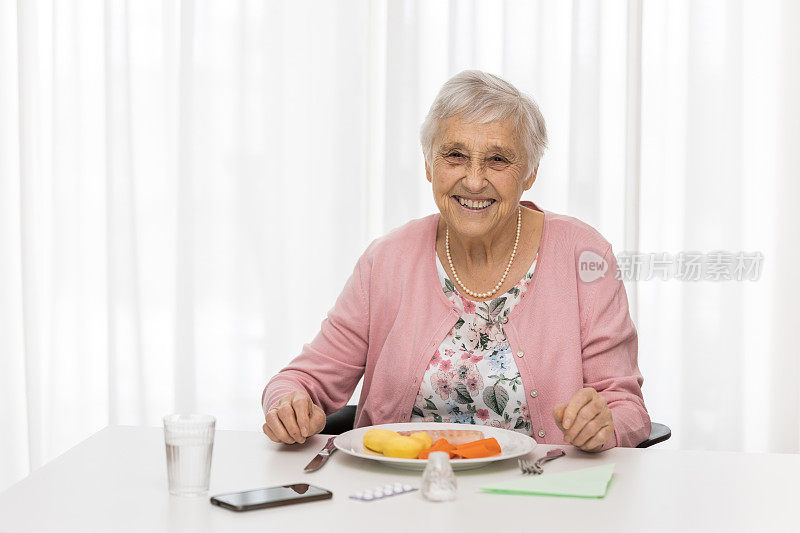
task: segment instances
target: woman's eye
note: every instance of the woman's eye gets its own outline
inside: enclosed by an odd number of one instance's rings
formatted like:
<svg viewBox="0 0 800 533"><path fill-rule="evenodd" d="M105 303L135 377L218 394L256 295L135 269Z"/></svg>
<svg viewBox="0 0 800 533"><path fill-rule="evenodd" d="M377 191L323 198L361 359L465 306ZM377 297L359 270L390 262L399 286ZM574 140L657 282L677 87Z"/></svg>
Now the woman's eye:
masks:
<svg viewBox="0 0 800 533"><path fill-rule="evenodd" d="M492 162L500 163L504 163L505 161L506 160L502 157L500 156L493 156L491 160L492 160Z"/></svg>
<svg viewBox="0 0 800 533"><path fill-rule="evenodd" d="M463 164L466 158L461 152L453 151L454 152L449 152L445 155L445 159L451 164L459 164L457 165Z"/></svg>

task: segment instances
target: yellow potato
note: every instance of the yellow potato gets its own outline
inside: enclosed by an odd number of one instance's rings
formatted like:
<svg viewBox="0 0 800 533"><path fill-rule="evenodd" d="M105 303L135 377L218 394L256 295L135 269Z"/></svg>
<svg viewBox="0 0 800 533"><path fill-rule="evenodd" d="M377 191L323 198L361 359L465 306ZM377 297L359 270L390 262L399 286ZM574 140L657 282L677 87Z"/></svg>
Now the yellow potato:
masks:
<svg viewBox="0 0 800 533"><path fill-rule="evenodd" d="M433 439L428 433L424 431L420 431L409 435L411 439L412 438L418 439L419 441L423 443L424 447L423 450L427 449L431 447L433 443Z"/></svg>
<svg viewBox="0 0 800 533"><path fill-rule="evenodd" d="M370 429L363 436L363 443L366 448L381 453L383 452L384 442L390 438L399 436L399 434L393 431L382 429Z"/></svg>
<svg viewBox="0 0 800 533"><path fill-rule="evenodd" d="M401 458L407 458L416 459L420 453L424 450L424 443L416 438L399 435L388 439L383 443L383 454L388 457Z"/></svg>

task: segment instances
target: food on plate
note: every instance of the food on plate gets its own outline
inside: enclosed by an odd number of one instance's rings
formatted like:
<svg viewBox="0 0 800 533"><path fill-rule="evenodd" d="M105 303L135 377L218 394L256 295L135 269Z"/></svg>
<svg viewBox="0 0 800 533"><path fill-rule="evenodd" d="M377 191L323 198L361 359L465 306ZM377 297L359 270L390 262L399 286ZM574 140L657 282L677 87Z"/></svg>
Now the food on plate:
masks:
<svg viewBox="0 0 800 533"><path fill-rule="evenodd" d="M495 438L488 438L460 445L456 447L454 453L459 456L468 459L490 457L501 454L501 447Z"/></svg>
<svg viewBox="0 0 800 533"><path fill-rule="evenodd" d="M449 429L445 430L424 430L431 438L433 442L435 442L440 439L445 439L452 444L457 446L482 439L485 437L482 431L478 430L464 429L465 430L455 429ZM410 435L417 432L407 431L400 431L400 435Z"/></svg>
<svg viewBox="0 0 800 533"><path fill-rule="evenodd" d="M451 459L455 457L455 453L456 447L449 442L445 439L439 439L429 448L423 451L419 454L418 459L427 460L430 453L438 451L449 453Z"/></svg>
<svg viewBox="0 0 800 533"><path fill-rule="evenodd" d="M470 459L492 457L501 453L501 447L495 438L475 440L474 441L456 446L444 439L439 439L428 449L420 453L418 459L427 459L430 453L437 451L447 452L451 459L456 458Z"/></svg>
<svg viewBox="0 0 800 533"><path fill-rule="evenodd" d="M400 435L396 432L388 430L375 428L367 431L363 436L363 442L365 447L376 452L382 453L384 444L386 440Z"/></svg>
<svg viewBox="0 0 800 533"><path fill-rule="evenodd" d="M419 439L408 436L398 436L387 438L383 443L383 454L388 457L416 459L425 448L425 443Z"/></svg>
<svg viewBox="0 0 800 533"><path fill-rule="evenodd" d="M471 459L492 457L498 455L502 452L501 447L495 438L484 438L484 434L477 430L435 430L394 432L389 430L374 428L364 433L363 438L364 446L370 450L377 452L389 457L427 460L431 452L442 451L448 453L452 459Z"/></svg>
<svg viewBox="0 0 800 533"><path fill-rule="evenodd" d="M412 433L409 437L417 439L421 441L424 445L423 449L427 449L431 447L433 443L433 439L427 432L423 431Z"/></svg>

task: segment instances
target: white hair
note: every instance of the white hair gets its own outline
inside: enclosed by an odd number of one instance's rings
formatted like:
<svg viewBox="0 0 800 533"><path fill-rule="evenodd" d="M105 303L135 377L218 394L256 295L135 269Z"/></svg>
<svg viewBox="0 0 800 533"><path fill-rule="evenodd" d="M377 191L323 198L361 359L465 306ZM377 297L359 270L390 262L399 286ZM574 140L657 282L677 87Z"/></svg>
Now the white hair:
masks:
<svg viewBox="0 0 800 533"><path fill-rule="evenodd" d="M547 145L547 135L544 119L535 101L505 80L492 74L478 70L465 70L452 77L443 85L431 106L420 130L420 140L426 162L432 166L431 154L435 137L442 120L459 114L468 122L488 123L496 120L511 119L523 143L531 172L536 168Z"/></svg>

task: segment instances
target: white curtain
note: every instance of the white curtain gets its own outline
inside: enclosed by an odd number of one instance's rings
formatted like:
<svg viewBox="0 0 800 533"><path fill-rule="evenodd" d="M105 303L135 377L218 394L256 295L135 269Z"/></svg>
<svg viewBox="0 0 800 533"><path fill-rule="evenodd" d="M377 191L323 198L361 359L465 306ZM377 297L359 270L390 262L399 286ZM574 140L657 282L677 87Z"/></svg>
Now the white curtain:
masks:
<svg viewBox="0 0 800 533"><path fill-rule="evenodd" d="M643 19L642 118L639 247L654 251L702 250L757 251L764 255L761 277L757 282L640 282L638 286L642 367L649 379L650 407L678 430L676 444L697 448L787 452L800 452L800 349L798 345L800 282L797 274L800 261L800 157L800 99L800 34L795 30L800 11L798 2L737 2L645 2Z"/></svg>
<svg viewBox="0 0 800 533"><path fill-rule="evenodd" d="M439 86L463 68L480 68L502 75L537 98L547 122L551 138L535 186L524 196L549 210L575 215L598 228L619 252L758 251L765 256L759 281L693 282L647 280L628 283L640 345L645 397L654 419L672 426L674 448L800 452L800 366L798 362L800 201L800 37L793 29L800 7L792 1L381 1L301 2L153 0L0 2L0 490L108 424L158 425L163 414L181 409L216 414L219 427L259 430L261 387L314 335L365 245L391 228L435 210L417 142L418 127Z"/></svg>

